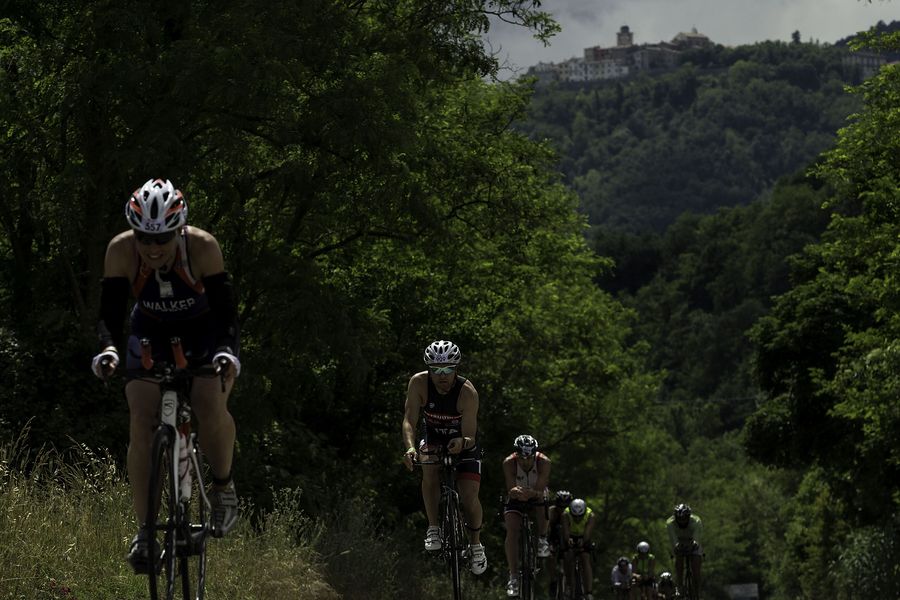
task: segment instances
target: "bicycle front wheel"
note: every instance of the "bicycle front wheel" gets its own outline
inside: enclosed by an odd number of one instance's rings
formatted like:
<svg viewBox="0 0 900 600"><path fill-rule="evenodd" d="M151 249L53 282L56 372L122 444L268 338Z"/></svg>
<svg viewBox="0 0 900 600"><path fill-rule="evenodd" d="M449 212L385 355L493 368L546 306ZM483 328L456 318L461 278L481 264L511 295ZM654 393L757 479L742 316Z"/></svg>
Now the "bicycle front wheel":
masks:
<svg viewBox="0 0 900 600"><path fill-rule="evenodd" d="M156 432L153 439L148 501L148 514L144 525L148 541L148 566L150 600L173 600L177 575L176 529L177 523L176 489L177 482L176 475L177 464L173 456L174 442L174 432L166 427L159 427Z"/></svg>
<svg viewBox="0 0 900 600"><path fill-rule="evenodd" d="M454 600L463 600L463 588L462 573L465 568L465 564L463 552L467 545L466 537L463 528L463 523L460 512L458 500L454 495L449 495L445 510L444 523L444 540L452 584Z"/></svg>
<svg viewBox="0 0 900 600"><path fill-rule="evenodd" d="M530 525L523 523L520 533L520 547L519 551L520 567L520 596L522 600L534 600L534 558L532 534Z"/></svg>
<svg viewBox="0 0 900 600"><path fill-rule="evenodd" d="M192 499L196 499L195 508L192 512L189 505L185 504L184 519L184 537L185 543L181 558L181 571L183 575L183 592L185 600L204 600L207 557L207 542L211 527L209 522L210 508L205 493L205 486L203 478L203 456L196 439L193 438L193 450L190 460L190 467L193 472L193 482ZM189 572L188 556L196 556L196 564L194 568L196 575L196 583L195 596L190 597L189 580Z"/></svg>

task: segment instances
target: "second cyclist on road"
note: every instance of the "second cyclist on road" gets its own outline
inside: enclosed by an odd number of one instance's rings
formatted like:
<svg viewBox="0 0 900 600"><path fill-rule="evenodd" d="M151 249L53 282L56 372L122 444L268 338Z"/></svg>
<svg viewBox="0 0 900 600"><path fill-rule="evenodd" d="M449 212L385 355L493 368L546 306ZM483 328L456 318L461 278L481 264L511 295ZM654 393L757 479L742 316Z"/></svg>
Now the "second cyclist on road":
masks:
<svg viewBox="0 0 900 600"><path fill-rule="evenodd" d="M462 358L459 347L451 341L437 340L425 348L424 357L427 369L412 376L409 381L402 427L403 441L407 449L402 459L410 471L419 449L430 451L445 448L447 452L459 455L462 461L457 468L457 484L469 537L470 570L478 576L487 569L487 561L480 537L482 522L482 508L479 497L481 470L480 450L476 441L479 404L478 394L471 381L456 374ZM440 482L440 467L423 465L422 493L429 525L425 537L425 550L438 551L442 546L439 522ZM424 412L424 438L420 444L416 444L416 432L420 416Z"/></svg>
<svg viewBox="0 0 900 600"><path fill-rule="evenodd" d="M522 523L522 514L527 511L533 514L537 525L538 537L537 556L541 558L550 557L550 552L547 538L548 526L544 504L534 504L547 500L551 462L549 458L538 450L538 441L530 435L525 434L517 436L514 442L514 452L503 460L503 469L507 493L507 499L504 511L504 519L506 530L505 549L509 572L509 580L507 586L507 597L519 596L519 539Z"/></svg>

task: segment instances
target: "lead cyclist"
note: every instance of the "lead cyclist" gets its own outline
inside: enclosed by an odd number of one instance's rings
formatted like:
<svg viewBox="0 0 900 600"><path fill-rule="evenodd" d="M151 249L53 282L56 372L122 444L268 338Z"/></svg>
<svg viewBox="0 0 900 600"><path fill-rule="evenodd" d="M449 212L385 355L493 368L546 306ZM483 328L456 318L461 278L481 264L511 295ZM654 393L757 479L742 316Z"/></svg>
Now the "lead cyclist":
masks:
<svg viewBox="0 0 900 600"><path fill-rule="evenodd" d="M101 290L98 335L100 350L91 363L94 374L105 380L121 362L120 351L125 352L124 365L130 370L140 368L141 339L149 339L155 360L173 361L170 338L179 337L190 367L225 363L224 391L218 378L194 378L191 390L191 406L199 424L200 439L213 476L210 492L212 532L217 538L231 530L238 517L238 500L231 474L236 425L227 408L228 396L241 369L236 304L218 241L206 231L187 225L187 204L183 195L168 179L150 179L130 196L124 208L129 229L113 237L107 246ZM157 383L133 377L124 387L130 413L127 467L138 528L127 558L136 573L146 573L149 567L148 544L142 526L146 517L152 436L157 423L160 392ZM129 293L136 299L130 318L130 336L124 341L123 329Z"/></svg>

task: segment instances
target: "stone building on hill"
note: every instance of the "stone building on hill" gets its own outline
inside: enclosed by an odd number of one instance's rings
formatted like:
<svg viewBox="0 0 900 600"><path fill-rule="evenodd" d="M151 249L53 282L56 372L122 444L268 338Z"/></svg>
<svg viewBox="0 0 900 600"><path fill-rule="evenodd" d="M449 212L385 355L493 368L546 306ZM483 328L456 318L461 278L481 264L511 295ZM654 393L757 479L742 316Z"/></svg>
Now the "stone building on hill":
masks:
<svg viewBox="0 0 900 600"><path fill-rule="evenodd" d="M618 32L616 45L611 47L596 46L585 48L583 57L575 57L560 63L540 63L529 68L527 74L538 78L538 83L563 82L582 82L626 77L638 72L672 68L677 65L679 54L684 50L706 46L712 43L708 37L694 29L690 32L680 32L669 42L662 41L656 44L634 44L634 34L627 25L623 25Z"/></svg>

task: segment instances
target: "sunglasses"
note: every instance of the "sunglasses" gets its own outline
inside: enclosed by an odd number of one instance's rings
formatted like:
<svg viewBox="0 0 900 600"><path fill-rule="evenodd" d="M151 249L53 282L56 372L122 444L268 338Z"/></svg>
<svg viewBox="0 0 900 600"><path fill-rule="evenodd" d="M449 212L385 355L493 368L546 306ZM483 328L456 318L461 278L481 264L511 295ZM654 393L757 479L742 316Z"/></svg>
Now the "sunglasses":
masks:
<svg viewBox="0 0 900 600"><path fill-rule="evenodd" d="M134 230L134 235L137 242L143 245L149 245L153 244L162 246L170 242L176 236L176 231L172 231L156 234L151 234L136 230Z"/></svg>
<svg viewBox="0 0 900 600"><path fill-rule="evenodd" d="M452 374L456 371L456 366L447 366L443 367L429 367L432 374L439 375L447 375Z"/></svg>

